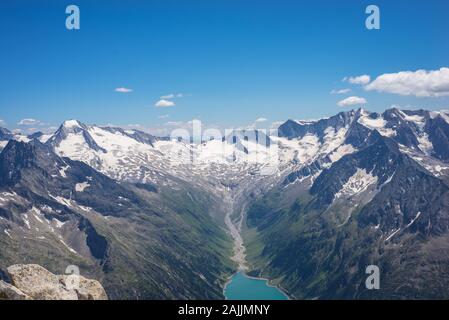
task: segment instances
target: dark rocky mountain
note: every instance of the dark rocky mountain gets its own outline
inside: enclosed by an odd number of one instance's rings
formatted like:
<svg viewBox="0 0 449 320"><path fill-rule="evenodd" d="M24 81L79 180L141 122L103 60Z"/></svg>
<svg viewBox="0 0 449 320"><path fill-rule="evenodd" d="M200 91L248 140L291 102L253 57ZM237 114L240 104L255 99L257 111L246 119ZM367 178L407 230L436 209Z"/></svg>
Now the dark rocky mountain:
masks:
<svg viewBox="0 0 449 320"><path fill-rule="evenodd" d="M0 127L0 141L7 141L13 138L13 134L7 129L3 128Z"/></svg>
<svg viewBox="0 0 449 320"><path fill-rule="evenodd" d="M345 127L353 122L353 120L357 113L357 112L353 110L348 112L341 112L334 116L316 121L308 122L298 122L291 120L289 120L280 126L278 130L280 137L284 137L290 139L303 137L307 134L312 134L317 135L321 140L324 135L325 130L330 127L334 128L338 130Z"/></svg>
<svg viewBox="0 0 449 320"><path fill-rule="evenodd" d="M30 140L34 140L34 139L38 140L45 135L44 134L44 133L40 131L33 133L27 137Z"/></svg>
<svg viewBox="0 0 449 320"><path fill-rule="evenodd" d="M0 127L0 152L6 145L8 141L14 137L14 135L8 130Z"/></svg>
<svg viewBox="0 0 449 320"><path fill-rule="evenodd" d="M433 119L429 119L426 125L425 130L429 136L429 140L431 141L433 146L434 156L444 161L449 161L449 125L444 118L439 115Z"/></svg>
<svg viewBox="0 0 449 320"><path fill-rule="evenodd" d="M354 121L350 126L347 134L345 138L345 142L349 144L358 149L364 148L370 145L378 139L379 133L368 128L359 123L360 122Z"/></svg>
<svg viewBox="0 0 449 320"><path fill-rule="evenodd" d="M81 272L101 280L111 298L155 299L222 298L221 287L230 271L230 263L227 259L227 241L224 233L208 212L213 206L213 198L209 198L189 186L180 186L176 194L162 187L156 193L151 189L115 181L96 171L84 163L57 156L50 146L34 140L27 143L11 140L0 155L0 271L15 263L38 262L53 271L63 273L66 267L73 264L80 267ZM202 246L205 240L209 246Z"/></svg>
<svg viewBox="0 0 449 320"><path fill-rule="evenodd" d="M284 181L259 199L250 207L247 215L248 237L248 256L252 263L251 274L271 278L296 298L347 299L405 299L447 299L449 295L449 186L447 180L448 172L440 169L447 166L448 134L447 114L424 111L403 111L393 108L381 114L370 113L360 110L355 113L352 121L345 122L353 113L309 123L290 121L281 126L283 136L293 140L312 134L324 139L325 126L338 128L344 123L347 127L343 143L352 145L355 150L332 162L326 154L288 174ZM366 275L365 270L370 264L380 267L380 290L368 290L365 286Z"/></svg>
<svg viewBox="0 0 449 320"><path fill-rule="evenodd" d="M317 196L317 203L321 206L327 206L332 203L335 197L336 193L340 191L345 183L355 174L357 170L363 169L372 175L377 177L377 187L380 187L395 174L398 167L408 156L401 154L397 145L394 141L387 137L383 137L375 131L377 133L378 139L375 143L359 152L345 156L335 163L328 169L324 169L314 182L310 189L311 194Z"/></svg>

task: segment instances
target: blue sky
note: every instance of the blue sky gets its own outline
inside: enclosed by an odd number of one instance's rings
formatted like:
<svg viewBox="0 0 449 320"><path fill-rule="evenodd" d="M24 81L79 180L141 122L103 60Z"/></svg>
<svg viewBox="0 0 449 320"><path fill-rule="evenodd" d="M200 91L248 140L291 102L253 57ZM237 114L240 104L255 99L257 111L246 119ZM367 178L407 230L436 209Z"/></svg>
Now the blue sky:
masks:
<svg viewBox="0 0 449 320"><path fill-rule="evenodd" d="M87 123L124 125L139 124L145 127L158 127L170 122L183 122L197 117L204 122L228 127L252 123L259 118L266 118L270 122L291 119L308 119L331 115L358 105L337 106L338 102L351 96L366 99L366 109L379 112L394 104L404 107L440 109L449 107L445 75L438 73L416 78L431 83L422 85L425 92L417 96L414 89L397 92L394 82L389 89L383 81L378 82L368 91L365 84L352 84L342 78L369 75L371 81L386 73L421 70L436 71L449 66L449 1L365 1L347 0L343 1L183 0L172 1L102 0L52 0L2 0L0 4L0 118L9 129L57 126L65 119L75 118ZM70 31L65 28L65 7L71 4L79 5L81 13L81 30ZM365 29L365 7L375 3L381 10L381 30ZM183 94L168 100L176 105L169 107L155 107L156 102L168 94ZM427 85L443 80L440 86L426 95ZM347 94L331 94L331 90L351 89ZM25 125L17 125L23 119L33 119L38 121ZM408 76L408 85L414 86L415 73ZM127 93L115 92L116 88L133 89Z"/></svg>

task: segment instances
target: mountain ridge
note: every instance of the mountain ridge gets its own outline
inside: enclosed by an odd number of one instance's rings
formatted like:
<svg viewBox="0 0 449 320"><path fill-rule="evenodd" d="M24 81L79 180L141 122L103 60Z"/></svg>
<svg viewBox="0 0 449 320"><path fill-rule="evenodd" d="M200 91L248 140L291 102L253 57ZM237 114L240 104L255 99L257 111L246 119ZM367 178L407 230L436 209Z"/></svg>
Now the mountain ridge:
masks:
<svg viewBox="0 0 449 320"><path fill-rule="evenodd" d="M76 120L67 120L51 137L33 136L29 139L10 137L0 156L0 240L9 251L23 237L56 237L56 241L45 239L53 252L59 252L60 262L50 261L50 270L77 255L91 268L92 276L109 279L129 262L134 270L153 272L154 276L142 276L137 290L131 288L135 277L125 272L130 289L122 293L125 297L154 298L222 298L220 286L237 266L231 261L232 251L239 252L239 262L248 264L250 274L272 278L293 296L299 298L360 298L441 297L447 294L444 289L436 291L427 287L426 282L434 282L435 277L448 274L444 268L434 273L417 274L423 263L437 269L445 260L447 246L438 239L449 237L449 162L446 148L449 144L449 115L444 112L390 108L379 114L361 109L341 112L331 117L309 122L289 120L280 126L278 136L262 135L258 132L238 132L224 139L213 139L199 143L161 138L136 130L86 125ZM382 292L369 292L363 289L363 266L368 263L379 264L385 272L386 289ZM403 282L406 275L417 278L407 292L394 285ZM105 288L112 297L120 297L120 284L114 281ZM10 252L5 256L0 255L0 267L17 263ZM179 249L179 243L183 249L196 248L187 260ZM173 282L183 278L190 279L184 288ZM403 256L411 270L407 270L396 260ZM19 257L37 258L25 249ZM402 251L402 247L417 254L411 258ZM209 257L210 263L203 265L198 257ZM199 246L203 236L211 247ZM34 226L46 231L45 236L34 230ZM440 248L442 253L429 248L430 244ZM162 278L167 272L172 276L169 281ZM126 251L120 241L128 245Z"/></svg>

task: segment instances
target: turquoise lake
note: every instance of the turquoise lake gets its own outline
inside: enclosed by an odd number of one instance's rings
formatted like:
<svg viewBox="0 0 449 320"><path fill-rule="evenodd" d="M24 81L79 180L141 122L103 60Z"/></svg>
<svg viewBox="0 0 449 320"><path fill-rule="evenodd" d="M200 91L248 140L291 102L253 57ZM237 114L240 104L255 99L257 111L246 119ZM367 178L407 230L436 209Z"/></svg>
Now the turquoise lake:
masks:
<svg viewBox="0 0 449 320"><path fill-rule="evenodd" d="M269 286L268 281L260 279L249 278L243 273L239 272L232 277L230 281L227 285L224 291L225 297L229 300L288 300L288 297L281 291L278 288Z"/></svg>

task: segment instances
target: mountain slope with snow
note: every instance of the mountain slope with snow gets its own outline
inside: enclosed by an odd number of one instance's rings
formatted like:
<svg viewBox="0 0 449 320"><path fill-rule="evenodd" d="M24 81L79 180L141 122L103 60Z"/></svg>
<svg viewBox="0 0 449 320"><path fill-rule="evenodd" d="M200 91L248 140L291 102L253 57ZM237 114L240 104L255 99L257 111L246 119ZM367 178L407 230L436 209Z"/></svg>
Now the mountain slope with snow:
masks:
<svg viewBox="0 0 449 320"><path fill-rule="evenodd" d="M236 130L227 136L205 139L198 143L175 138L158 138L141 131L84 124L76 120L68 120L52 135L33 134L27 137L0 130L0 147L5 148L0 156L0 240L7 253L0 254L0 262L12 264L14 244L29 238L37 240L17 257L35 257L30 251L41 252L45 246L60 259L61 263L52 262L55 268L74 259L81 261L97 275L110 279L112 296L120 297L120 284L112 279L128 263L144 276L138 279L127 273L127 281L141 281L137 291L122 293L129 297L216 298L222 294L217 286L232 269L229 248L232 238L239 240L238 257L245 261L242 237L248 253L246 263L254 274L277 279L293 296L309 298L359 298L448 297L446 281L438 282L438 291L427 287L438 277L448 278L447 259L449 232L449 111L402 110L393 108L380 113L359 109L314 121L287 121L279 127L277 136L268 136L257 130ZM361 286L364 265L377 264L387 269L385 290L380 293L366 293ZM401 288L407 276L414 278L407 289ZM204 251L200 243L205 239L212 245ZM181 279L188 279L187 289L180 288ZM199 249L186 256L189 247ZM209 264L199 266L206 257Z"/></svg>
<svg viewBox="0 0 449 320"><path fill-rule="evenodd" d="M227 254L228 242L222 227L213 217L211 211L217 201L213 195L206 195L192 186L179 183L176 191L159 186L153 188L149 185L120 182L107 177L82 162L60 157L53 152L50 147L35 140L28 143L11 140L0 155L0 271L13 264L39 261L53 271L64 270L70 265L78 265L84 274L88 274L102 281L111 299L222 299L221 287L232 270ZM208 246L201 245L207 240Z"/></svg>
<svg viewBox="0 0 449 320"><path fill-rule="evenodd" d="M282 183L271 190L249 207L247 223L250 230L247 242L253 275L262 276L279 281L282 286L297 298L351 299L394 298L447 298L449 294L448 288L449 218L449 183L445 150L447 122L446 113L390 109L381 114L360 110L350 113L353 117L338 116L312 123L288 123L289 144L301 145L303 138L315 137L314 141L324 140L324 128L331 123L338 127L344 124L347 128L339 148L346 145L351 146L343 156L332 159L332 155L311 157L311 161L299 162L296 169L288 175ZM369 291L364 286L366 277L365 268L369 265L378 265L381 271L381 290Z"/></svg>

